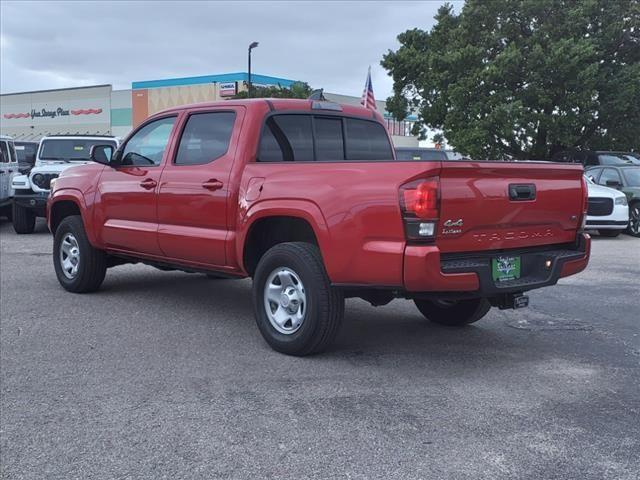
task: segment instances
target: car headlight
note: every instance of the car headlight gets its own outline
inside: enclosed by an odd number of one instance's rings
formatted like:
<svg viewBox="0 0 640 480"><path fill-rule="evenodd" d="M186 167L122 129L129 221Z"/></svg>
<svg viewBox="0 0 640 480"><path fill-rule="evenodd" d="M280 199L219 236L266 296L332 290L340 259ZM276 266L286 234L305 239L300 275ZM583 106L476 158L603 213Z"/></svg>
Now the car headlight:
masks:
<svg viewBox="0 0 640 480"><path fill-rule="evenodd" d="M44 175L38 173L33 176L32 180L34 184L41 188L44 186L45 179Z"/></svg>
<svg viewBox="0 0 640 480"><path fill-rule="evenodd" d="M624 205L626 206L628 204L626 196L615 197L615 205Z"/></svg>

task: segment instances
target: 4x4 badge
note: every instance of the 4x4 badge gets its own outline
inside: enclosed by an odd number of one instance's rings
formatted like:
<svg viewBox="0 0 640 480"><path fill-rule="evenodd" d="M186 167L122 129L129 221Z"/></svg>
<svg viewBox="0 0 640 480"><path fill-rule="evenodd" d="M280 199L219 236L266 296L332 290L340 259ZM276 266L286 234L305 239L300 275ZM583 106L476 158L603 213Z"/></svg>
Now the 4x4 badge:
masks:
<svg viewBox="0 0 640 480"><path fill-rule="evenodd" d="M444 227L462 227L463 225L463 219L461 218L457 220L455 220L449 219L444 222Z"/></svg>

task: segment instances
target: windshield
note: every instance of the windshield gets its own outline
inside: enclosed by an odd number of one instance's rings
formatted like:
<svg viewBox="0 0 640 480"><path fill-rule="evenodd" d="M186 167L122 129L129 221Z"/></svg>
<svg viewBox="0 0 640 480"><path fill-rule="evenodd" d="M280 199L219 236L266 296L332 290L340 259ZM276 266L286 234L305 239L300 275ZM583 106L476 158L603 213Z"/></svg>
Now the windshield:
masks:
<svg viewBox="0 0 640 480"><path fill-rule="evenodd" d="M430 150L419 150L421 149L412 150L396 149L396 156L397 160L411 160L434 161L438 161L447 159L446 155L444 151Z"/></svg>
<svg viewBox="0 0 640 480"><path fill-rule="evenodd" d="M20 163L24 163L28 162L32 163L34 162L38 144L34 143L28 143L20 144L16 143L15 148L18 160Z"/></svg>
<svg viewBox="0 0 640 480"><path fill-rule="evenodd" d="M598 157L600 165L606 165L627 164L636 163L629 156L621 154L616 154L611 153L607 154L599 154Z"/></svg>
<svg viewBox="0 0 640 480"><path fill-rule="evenodd" d="M628 168L620 169L623 173L628 185L634 187L640 187L640 167L636 168Z"/></svg>
<svg viewBox="0 0 640 480"><path fill-rule="evenodd" d="M90 161L90 150L92 145L107 144L112 144L115 150L117 146L115 141L111 139L64 139L50 139L42 141L41 149L39 159L44 160L77 161Z"/></svg>

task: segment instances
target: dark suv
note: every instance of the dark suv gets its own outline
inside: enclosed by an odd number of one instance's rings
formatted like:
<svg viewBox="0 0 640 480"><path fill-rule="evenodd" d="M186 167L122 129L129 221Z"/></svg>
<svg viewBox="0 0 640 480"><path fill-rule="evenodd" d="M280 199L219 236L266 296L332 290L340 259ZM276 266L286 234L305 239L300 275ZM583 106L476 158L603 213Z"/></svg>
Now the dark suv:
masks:
<svg viewBox="0 0 640 480"><path fill-rule="evenodd" d="M559 152L552 156L551 160L559 162L582 163L585 167L605 165L622 165L627 164L636 165L640 165L640 154L631 152L603 151L577 150L568 150Z"/></svg>

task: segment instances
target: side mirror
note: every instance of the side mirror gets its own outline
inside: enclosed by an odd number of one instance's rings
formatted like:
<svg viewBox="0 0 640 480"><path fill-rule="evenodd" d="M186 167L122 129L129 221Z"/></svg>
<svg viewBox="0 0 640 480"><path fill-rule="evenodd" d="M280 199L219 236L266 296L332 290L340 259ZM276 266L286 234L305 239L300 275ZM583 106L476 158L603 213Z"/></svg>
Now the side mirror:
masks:
<svg viewBox="0 0 640 480"><path fill-rule="evenodd" d="M589 174L588 178L590 181L595 183L595 179L594 176L590 175Z"/></svg>
<svg viewBox="0 0 640 480"><path fill-rule="evenodd" d="M97 145L92 145L90 149L90 159L95 162L101 164L106 165L110 165L115 149L113 145L107 144L99 144Z"/></svg>
<svg viewBox="0 0 640 480"><path fill-rule="evenodd" d="M617 180L607 180L606 182L606 186L608 187L615 188L619 188L621 185L619 181Z"/></svg>

